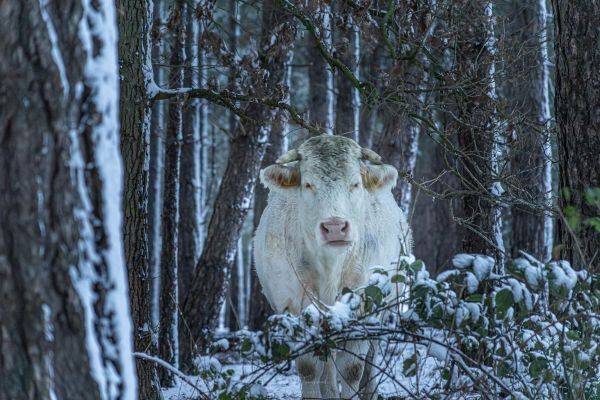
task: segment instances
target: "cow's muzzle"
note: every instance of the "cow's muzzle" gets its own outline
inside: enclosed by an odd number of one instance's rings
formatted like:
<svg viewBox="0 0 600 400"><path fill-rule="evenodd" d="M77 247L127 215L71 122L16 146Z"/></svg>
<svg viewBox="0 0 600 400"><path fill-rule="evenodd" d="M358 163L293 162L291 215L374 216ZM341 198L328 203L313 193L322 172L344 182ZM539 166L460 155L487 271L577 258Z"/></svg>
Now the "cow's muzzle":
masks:
<svg viewBox="0 0 600 400"><path fill-rule="evenodd" d="M327 245L337 247L343 247L351 244L350 235L350 225L347 220L337 217L332 217L321 222L320 229L322 236Z"/></svg>

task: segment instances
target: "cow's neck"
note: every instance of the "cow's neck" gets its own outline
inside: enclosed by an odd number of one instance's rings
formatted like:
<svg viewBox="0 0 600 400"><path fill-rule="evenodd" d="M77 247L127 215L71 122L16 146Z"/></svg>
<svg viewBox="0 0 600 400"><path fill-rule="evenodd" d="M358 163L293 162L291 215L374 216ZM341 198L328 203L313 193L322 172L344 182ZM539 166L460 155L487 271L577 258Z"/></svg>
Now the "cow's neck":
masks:
<svg viewBox="0 0 600 400"><path fill-rule="evenodd" d="M326 304L333 304L340 289L344 268L350 255L348 253L338 252L340 253L325 251L311 251L308 246L305 245L304 264L306 274L316 295Z"/></svg>

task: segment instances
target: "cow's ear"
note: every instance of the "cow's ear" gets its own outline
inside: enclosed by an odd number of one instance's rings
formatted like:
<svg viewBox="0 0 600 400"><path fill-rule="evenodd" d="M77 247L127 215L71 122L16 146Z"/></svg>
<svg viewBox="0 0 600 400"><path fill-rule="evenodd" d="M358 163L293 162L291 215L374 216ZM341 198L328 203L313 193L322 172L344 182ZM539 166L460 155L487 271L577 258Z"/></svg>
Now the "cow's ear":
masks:
<svg viewBox="0 0 600 400"><path fill-rule="evenodd" d="M361 169L361 173L364 187L368 190L373 191L380 189L387 188L391 189L395 186L398 176L397 169L390 165L383 164L379 165L364 165Z"/></svg>
<svg viewBox="0 0 600 400"><path fill-rule="evenodd" d="M260 174L260 178L263 185L268 188L284 188L284 189L296 187L300 186L300 171L298 166L286 166L275 164L262 170Z"/></svg>

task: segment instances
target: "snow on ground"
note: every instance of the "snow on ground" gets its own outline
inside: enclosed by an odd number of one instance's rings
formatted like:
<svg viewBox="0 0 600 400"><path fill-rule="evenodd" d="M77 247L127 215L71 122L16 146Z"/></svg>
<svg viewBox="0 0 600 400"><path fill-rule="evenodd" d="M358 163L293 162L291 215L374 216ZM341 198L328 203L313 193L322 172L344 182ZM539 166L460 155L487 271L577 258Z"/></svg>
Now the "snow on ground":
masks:
<svg viewBox="0 0 600 400"><path fill-rule="evenodd" d="M380 394L385 397L392 396L408 396L418 394L424 395L429 387L438 383L441 377L433 371L436 363L443 363L447 353L436 348L417 347L420 354L418 364L424 362L424 365L417 365L413 367L419 371L415 376L407 377L403 375L406 360L413 358L415 350L413 344L398 344L397 346L385 345L385 352L379 353L377 365L382 366L381 371L378 375L381 380L379 387ZM287 400L301 400L301 390L300 381L294 366L286 372L279 372L270 371L259 377L256 371L263 372L261 363L241 360L231 364L222 363L222 371L232 369L234 373L232 381L237 382L247 382L254 381L262 383L266 387L268 399ZM163 392L165 400L186 400L199 398L197 391L179 378L174 388L167 389ZM209 394L210 398L217 398L217 395L209 393L202 378L195 376L190 376L189 381ZM213 358L211 363L215 363Z"/></svg>

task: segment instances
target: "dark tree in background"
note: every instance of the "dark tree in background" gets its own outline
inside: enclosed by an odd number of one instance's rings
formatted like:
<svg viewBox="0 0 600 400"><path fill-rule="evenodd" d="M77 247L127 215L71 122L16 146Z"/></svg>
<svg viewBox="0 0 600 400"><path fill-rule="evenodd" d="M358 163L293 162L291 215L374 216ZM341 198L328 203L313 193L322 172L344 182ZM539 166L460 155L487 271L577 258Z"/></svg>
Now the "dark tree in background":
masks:
<svg viewBox="0 0 600 400"><path fill-rule="evenodd" d="M183 106L183 96L174 96L169 102L167 109L167 126L165 138L164 193L161 221L162 231L162 245L160 265L160 309L159 332L159 353L162 359L174 365L178 364L178 355L177 351L178 341L178 255L180 210L179 209L180 161L183 136L182 128L183 120L182 110ZM183 87L184 74L182 66L185 60L185 52L187 3L182 0L176 0L173 6L168 25L174 37L171 49L169 83L176 88ZM174 377L172 372L166 369L162 369L158 372L163 386L170 386L174 385Z"/></svg>
<svg viewBox="0 0 600 400"><path fill-rule="evenodd" d="M577 1L552 0L556 35L556 87L555 104L559 168L559 188L562 192L560 203L564 211L572 216L578 215L582 221L599 216L600 204L589 204L585 194L587 190L600 187L600 85L598 78L600 71L600 52L596 50L600 39L598 24L600 20L600 2L596 0L590 1ZM600 232L592 225L584 222L570 227L563 218L558 220L558 243L565 245L564 258L571 260L577 266L587 266L591 271L600 272Z"/></svg>
<svg viewBox="0 0 600 400"><path fill-rule="evenodd" d="M550 258L552 234L548 219L543 210L543 206L552 190L550 169L552 154L548 129L550 120L549 83L546 25L546 17L547 11L544 3L537 0L514 0L507 2L504 16L506 31L505 50L513 57L506 61L505 71L507 78L501 89L506 109L504 113L511 116L511 121L508 131L511 154L511 170L515 184L511 185L520 202L512 208L512 231L510 247L514 257L519 255L518 251L522 250L545 260Z"/></svg>
<svg viewBox="0 0 600 400"><path fill-rule="evenodd" d="M0 52L0 244L0 398L15 400L83 399L88 400L135 398L135 382L130 318L128 314L126 278L121 231L121 159L118 148L118 78L115 7L111 1L96 1L93 7L79 0L67 0L60 2L4 2L0 4L2 46Z"/></svg>

